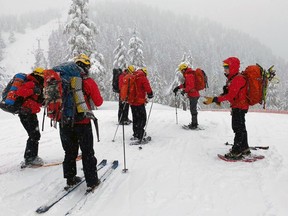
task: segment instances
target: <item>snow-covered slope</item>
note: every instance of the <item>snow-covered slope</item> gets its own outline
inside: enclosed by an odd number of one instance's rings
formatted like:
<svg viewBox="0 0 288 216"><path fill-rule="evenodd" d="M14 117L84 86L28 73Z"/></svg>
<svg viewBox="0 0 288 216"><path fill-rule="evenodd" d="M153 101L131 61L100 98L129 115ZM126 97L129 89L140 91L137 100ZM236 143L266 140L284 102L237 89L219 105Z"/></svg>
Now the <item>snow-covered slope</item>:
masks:
<svg viewBox="0 0 288 216"><path fill-rule="evenodd" d="M5 48L4 53L4 58L1 62L1 67L5 68L6 74L11 76L17 73L21 72L25 73L29 73L34 65L35 61L35 52L38 47L38 41L40 41L40 45L43 50L45 55L47 55L48 47L48 39L52 31L58 28L59 20L54 20L36 29L27 29L24 34L18 33L15 34L16 41L11 44L7 44L7 48Z"/></svg>
<svg viewBox="0 0 288 216"><path fill-rule="evenodd" d="M122 127L120 127L114 142L112 141L116 127L117 115L117 102L104 102L103 106L94 112L99 121L100 133L100 143L95 142L95 152L99 161L105 158L109 161L118 159L120 163L118 168L102 186L87 201L83 208L74 215L129 216L134 216L215 215L271 215L284 216L288 214L287 202L288 196L288 165L287 128L288 116L283 114L259 113L248 113L246 118L250 145L269 145L270 149L266 151L260 150L253 153L265 155L265 159L254 163L227 163L217 158L217 153L226 153L229 148L223 144L234 139L230 124L232 118L228 112L199 111L199 123L205 130L197 131L185 131L180 126L189 122L190 118L190 112L178 110L179 125L175 120L175 109L165 106L154 104L147 130L148 134L152 136L152 142L143 146L142 151L136 146L127 145L132 134L132 126L125 126L126 154L128 173L122 173L123 163ZM33 169L20 170L19 164L23 157L27 135L20 123L18 117L4 112L0 112L1 149L0 154L0 203L1 215L36 215L35 210L62 189L65 184L61 166ZM62 161L64 156L59 137L59 131L49 126L49 120L46 118L44 131L41 138L39 155L46 161ZM53 207L44 215L64 215L82 195L87 187L83 184L79 188ZM78 161L78 175L83 176L81 161ZM38 115L41 125L42 119L42 113ZM149 111L151 103L145 108Z"/></svg>

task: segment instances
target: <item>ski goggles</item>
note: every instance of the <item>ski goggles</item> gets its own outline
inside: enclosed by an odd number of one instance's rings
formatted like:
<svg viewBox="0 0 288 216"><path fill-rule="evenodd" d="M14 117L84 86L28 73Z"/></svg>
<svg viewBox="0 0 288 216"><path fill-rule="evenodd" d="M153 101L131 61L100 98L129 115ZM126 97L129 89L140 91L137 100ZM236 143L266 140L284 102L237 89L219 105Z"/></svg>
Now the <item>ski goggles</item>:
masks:
<svg viewBox="0 0 288 216"><path fill-rule="evenodd" d="M229 69L229 65L227 63L223 63L224 70L225 69Z"/></svg>

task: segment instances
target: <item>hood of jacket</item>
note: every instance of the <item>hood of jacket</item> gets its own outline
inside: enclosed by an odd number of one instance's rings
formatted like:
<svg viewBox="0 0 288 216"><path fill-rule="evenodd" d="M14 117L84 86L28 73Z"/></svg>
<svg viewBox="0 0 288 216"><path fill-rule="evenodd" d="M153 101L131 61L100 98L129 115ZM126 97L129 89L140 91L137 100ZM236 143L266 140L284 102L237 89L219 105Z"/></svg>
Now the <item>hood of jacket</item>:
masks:
<svg viewBox="0 0 288 216"><path fill-rule="evenodd" d="M232 77L236 74L239 73L240 65L240 60L238 58L234 57L230 57L228 58L222 62L225 63L229 65L229 72L228 79Z"/></svg>

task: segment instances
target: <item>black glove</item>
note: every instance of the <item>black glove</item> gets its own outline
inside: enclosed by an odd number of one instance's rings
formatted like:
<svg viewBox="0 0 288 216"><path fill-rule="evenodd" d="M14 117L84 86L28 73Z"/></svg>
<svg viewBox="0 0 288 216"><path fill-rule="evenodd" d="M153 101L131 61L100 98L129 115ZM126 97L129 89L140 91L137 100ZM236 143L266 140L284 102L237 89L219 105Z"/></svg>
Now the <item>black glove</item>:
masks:
<svg viewBox="0 0 288 216"><path fill-rule="evenodd" d="M153 93L149 93L151 94L148 94L148 98L151 99L154 97Z"/></svg>
<svg viewBox="0 0 288 216"><path fill-rule="evenodd" d="M175 95L176 95L179 89L180 89L178 85L177 87L175 87L173 91Z"/></svg>
<svg viewBox="0 0 288 216"><path fill-rule="evenodd" d="M33 90L34 92L34 94L39 95L40 95L42 91L40 90L42 89L37 86L35 86Z"/></svg>
<svg viewBox="0 0 288 216"><path fill-rule="evenodd" d="M185 90L181 91L181 95L184 96L185 95L185 91L183 91Z"/></svg>

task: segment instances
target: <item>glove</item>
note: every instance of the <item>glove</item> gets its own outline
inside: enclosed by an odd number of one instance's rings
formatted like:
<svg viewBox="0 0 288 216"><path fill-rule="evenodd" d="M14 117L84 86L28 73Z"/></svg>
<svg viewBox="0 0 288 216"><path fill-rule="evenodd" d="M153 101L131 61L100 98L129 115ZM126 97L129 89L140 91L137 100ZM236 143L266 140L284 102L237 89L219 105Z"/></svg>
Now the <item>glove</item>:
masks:
<svg viewBox="0 0 288 216"><path fill-rule="evenodd" d="M149 93L151 94L148 94L148 98L151 99L154 97L153 93Z"/></svg>
<svg viewBox="0 0 288 216"><path fill-rule="evenodd" d="M34 94L39 95L40 95L42 91L40 90L42 89L37 86L35 86L33 90Z"/></svg>
<svg viewBox="0 0 288 216"><path fill-rule="evenodd" d="M173 91L174 93L176 95L179 89L180 89L178 85L176 88L175 87Z"/></svg>
<svg viewBox="0 0 288 216"><path fill-rule="evenodd" d="M181 91L181 95L184 96L185 95L185 91L183 91L185 90Z"/></svg>
<svg viewBox="0 0 288 216"><path fill-rule="evenodd" d="M208 105L214 102L218 105L220 105L220 102L218 102L218 98L216 97L205 97L206 101L202 102L206 105Z"/></svg>

